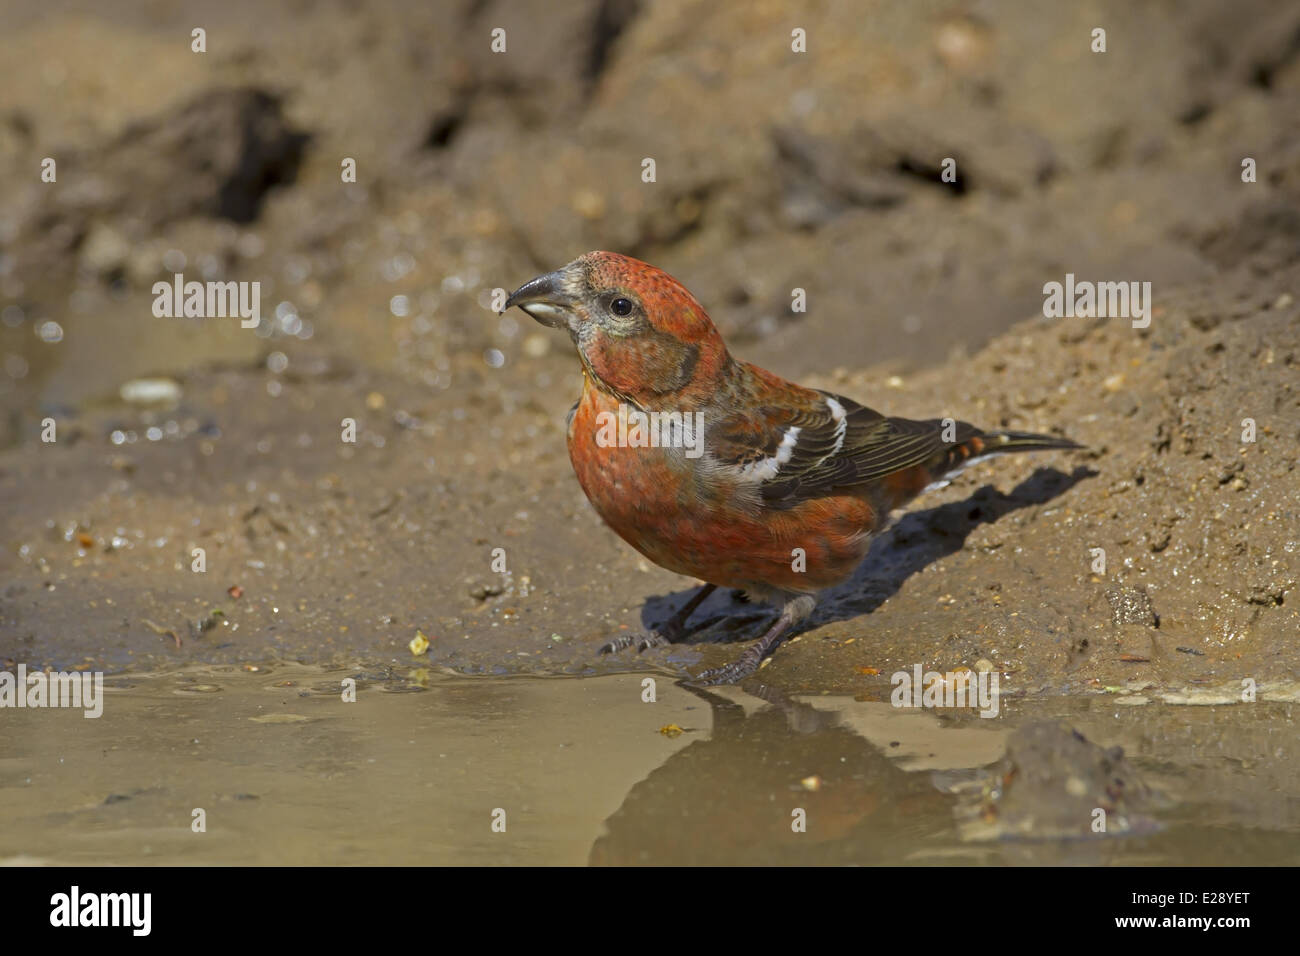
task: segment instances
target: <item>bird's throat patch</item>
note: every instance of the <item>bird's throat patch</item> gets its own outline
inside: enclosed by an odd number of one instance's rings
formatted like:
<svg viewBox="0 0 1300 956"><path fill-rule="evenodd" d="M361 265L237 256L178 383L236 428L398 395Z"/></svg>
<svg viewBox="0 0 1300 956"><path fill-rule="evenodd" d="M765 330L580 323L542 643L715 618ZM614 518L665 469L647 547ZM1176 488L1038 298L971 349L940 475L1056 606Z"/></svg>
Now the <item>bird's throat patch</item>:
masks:
<svg viewBox="0 0 1300 956"><path fill-rule="evenodd" d="M612 394L638 396L664 395L679 391L691 382L700 357L700 348L655 329L633 337L614 337L599 331L578 346L584 363L591 372Z"/></svg>

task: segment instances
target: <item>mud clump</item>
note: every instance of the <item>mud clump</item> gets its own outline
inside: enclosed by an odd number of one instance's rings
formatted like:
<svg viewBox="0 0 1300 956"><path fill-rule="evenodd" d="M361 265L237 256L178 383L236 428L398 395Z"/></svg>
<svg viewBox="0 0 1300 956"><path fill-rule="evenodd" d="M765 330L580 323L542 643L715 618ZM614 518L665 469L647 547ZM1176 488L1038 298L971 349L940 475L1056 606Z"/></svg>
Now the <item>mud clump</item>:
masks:
<svg viewBox="0 0 1300 956"><path fill-rule="evenodd" d="M1041 721L1022 725L1009 737L1006 756L985 775L976 799L967 801L958 811L965 838L975 840L1050 839L1077 839L1151 832L1158 828L1150 813L1169 804L1159 792L1150 788L1127 760L1121 747L1101 748L1064 723Z"/></svg>
<svg viewBox="0 0 1300 956"><path fill-rule="evenodd" d="M1104 593L1112 609L1112 622L1117 625L1138 624L1154 628L1159 626L1159 621L1146 590L1142 588L1126 587L1109 589Z"/></svg>

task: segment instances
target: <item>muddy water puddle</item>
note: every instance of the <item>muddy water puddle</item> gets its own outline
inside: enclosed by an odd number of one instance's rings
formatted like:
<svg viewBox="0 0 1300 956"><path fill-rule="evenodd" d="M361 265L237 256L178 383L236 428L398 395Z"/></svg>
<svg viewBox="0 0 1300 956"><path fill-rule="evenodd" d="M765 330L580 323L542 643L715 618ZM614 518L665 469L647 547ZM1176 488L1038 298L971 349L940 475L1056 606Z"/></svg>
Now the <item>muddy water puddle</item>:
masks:
<svg viewBox="0 0 1300 956"><path fill-rule="evenodd" d="M1106 698L1005 701L1002 716L894 709L888 702L829 695L784 697L761 687L696 690L661 675L625 674L583 678L465 678L423 670L340 669L275 662L257 667L213 666L105 678L103 716L87 720L79 710L6 709L0 756L0 863L145 864L1028 863L1295 863L1300 860L1300 804L1295 783L1300 751L1293 703L1215 706L1121 706ZM1107 836L1092 834L1097 804L1109 809ZM348 678L356 681L355 703L343 700Z"/></svg>

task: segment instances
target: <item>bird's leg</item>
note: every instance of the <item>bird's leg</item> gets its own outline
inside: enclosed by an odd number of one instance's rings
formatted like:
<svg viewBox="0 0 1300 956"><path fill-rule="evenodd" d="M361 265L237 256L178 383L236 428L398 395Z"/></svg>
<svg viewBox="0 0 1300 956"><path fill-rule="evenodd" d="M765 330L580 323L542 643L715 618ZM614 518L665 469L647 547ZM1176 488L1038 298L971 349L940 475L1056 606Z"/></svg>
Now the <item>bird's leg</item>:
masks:
<svg viewBox="0 0 1300 956"><path fill-rule="evenodd" d="M811 595L804 594L793 598L786 602L778 618L764 635L753 645L745 650L737 659L726 665L704 671L694 679L696 684L711 685L734 683L754 673L759 667L762 661L781 641L793 627L808 617L816 605L816 599Z"/></svg>
<svg viewBox="0 0 1300 956"><path fill-rule="evenodd" d="M643 634L635 635L629 634L620 636L602 646L600 653L611 653L623 650L635 643L640 651L677 642L684 636L684 625L688 618L713 591L716 586L712 584L705 584L660 629Z"/></svg>

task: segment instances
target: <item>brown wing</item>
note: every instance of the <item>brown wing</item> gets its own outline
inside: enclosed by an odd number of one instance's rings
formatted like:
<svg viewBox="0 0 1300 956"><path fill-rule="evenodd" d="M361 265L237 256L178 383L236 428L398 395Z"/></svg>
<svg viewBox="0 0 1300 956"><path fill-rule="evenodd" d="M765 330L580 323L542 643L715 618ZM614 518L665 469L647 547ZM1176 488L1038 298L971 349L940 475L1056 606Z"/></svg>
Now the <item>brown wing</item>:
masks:
<svg viewBox="0 0 1300 956"><path fill-rule="evenodd" d="M1003 452L1080 446L1063 438L1014 432L986 433L969 423L945 419L915 420L888 417L843 396L821 391L822 400L807 407L789 408L771 405L738 413L709 430L708 445L715 457L758 478L762 501L774 507L788 507L808 499L854 491L896 475L902 480L892 497L901 501L974 458Z"/></svg>

